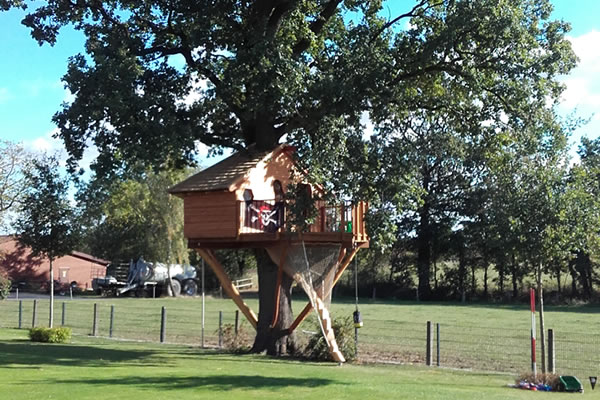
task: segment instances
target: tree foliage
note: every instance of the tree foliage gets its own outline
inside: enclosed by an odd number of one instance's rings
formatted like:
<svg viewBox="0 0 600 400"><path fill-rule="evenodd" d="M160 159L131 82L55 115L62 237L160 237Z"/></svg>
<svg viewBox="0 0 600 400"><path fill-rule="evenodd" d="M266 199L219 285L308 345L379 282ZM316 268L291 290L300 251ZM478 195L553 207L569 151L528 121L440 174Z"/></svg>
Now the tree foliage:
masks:
<svg viewBox="0 0 600 400"><path fill-rule="evenodd" d="M15 228L18 233L18 239L24 245L30 248L34 256L42 256L52 260L70 253L75 247L79 239L79 226L76 213L67 196L67 190L70 186L70 180L68 176L61 176L57 159L52 157L48 157L34 161L32 170L25 173L27 188L22 201L19 217L15 224Z"/></svg>
<svg viewBox="0 0 600 400"><path fill-rule="evenodd" d="M0 224L5 224L7 213L14 212L19 205L26 187L25 173L30 169L33 156L29 153L19 144L10 141L0 140Z"/></svg>

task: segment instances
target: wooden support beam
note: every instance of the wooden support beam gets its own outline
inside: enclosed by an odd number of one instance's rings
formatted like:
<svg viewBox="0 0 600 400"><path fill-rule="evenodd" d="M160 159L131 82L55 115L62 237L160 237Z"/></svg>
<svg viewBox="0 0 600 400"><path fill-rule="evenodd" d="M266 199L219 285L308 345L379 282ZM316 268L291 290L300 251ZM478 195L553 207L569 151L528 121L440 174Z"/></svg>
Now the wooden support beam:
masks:
<svg viewBox="0 0 600 400"><path fill-rule="evenodd" d="M341 262L333 281L332 289L339 280L343 273L357 253L360 248L358 247L354 249L351 252L342 263L341 260L346 252L346 250L340 251L339 261ZM310 301L296 318L288 329L290 335L308 315L312 309Z"/></svg>
<svg viewBox="0 0 600 400"><path fill-rule="evenodd" d="M258 321L257 316L243 300L239 292L227 274L223 267L217 259L211 249L197 248L196 250L200 255L209 265L219 280L220 283L227 295L229 295L252 326L256 329Z"/></svg>

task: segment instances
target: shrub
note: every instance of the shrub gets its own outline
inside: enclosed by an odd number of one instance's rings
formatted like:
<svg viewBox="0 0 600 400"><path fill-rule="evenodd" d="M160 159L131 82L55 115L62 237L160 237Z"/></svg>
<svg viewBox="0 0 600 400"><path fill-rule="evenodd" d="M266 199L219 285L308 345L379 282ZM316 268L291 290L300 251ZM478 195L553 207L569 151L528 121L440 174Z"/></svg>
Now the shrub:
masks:
<svg viewBox="0 0 600 400"><path fill-rule="evenodd" d="M0 300L3 300L7 298L10 292L11 287L12 283L10 279L8 277L6 273L1 270L0 271Z"/></svg>
<svg viewBox="0 0 600 400"><path fill-rule="evenodd" d="M39 327L29 329L29 334L30 340L36 342L59 343L66 343L70 341L72 334L71 328L65 327L51 328Z"/></svg>
<svg viewBox="0 0 600 400"><path fill-rule="evenodd" d="M354 337L354 325L352 316L347 317L333 318L332 325L339 349L348 362L356 359L356 353ZM319 323L316 319L312 319L311 323L315 332L310 338L302 353L306 357L313 360L332 361L328 348L327 343L323 337Z"/></svg>
<svg viewBox="0 0 600 400"><path fill-rule="evenodd" d="M251 346L252 342L252 338L247 328L246 330L246 325L243 321L238 327L238 331L236 336L235 330L235 326L232 324L224 324L222 329L223 337L223 347L228 351L236 353L241 353L248 352Z"/></svg>

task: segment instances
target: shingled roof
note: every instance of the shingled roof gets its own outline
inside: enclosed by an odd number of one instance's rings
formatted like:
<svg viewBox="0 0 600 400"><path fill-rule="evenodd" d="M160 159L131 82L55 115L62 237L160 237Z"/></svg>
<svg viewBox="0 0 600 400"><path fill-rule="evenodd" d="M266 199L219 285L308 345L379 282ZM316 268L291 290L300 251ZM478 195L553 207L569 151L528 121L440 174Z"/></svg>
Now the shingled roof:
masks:
<svg viewBox="0 0 600 400"><path fill-rule="evenodd" d="M168 190L170 193L175 195L184 193L229 190L231 186L246 176L250 170L256 166L259 162L276 153L289 147L285 145L281 145L270 151L257 151L252 148L238 152L216 164L198 173L175 185Z"/></svg>

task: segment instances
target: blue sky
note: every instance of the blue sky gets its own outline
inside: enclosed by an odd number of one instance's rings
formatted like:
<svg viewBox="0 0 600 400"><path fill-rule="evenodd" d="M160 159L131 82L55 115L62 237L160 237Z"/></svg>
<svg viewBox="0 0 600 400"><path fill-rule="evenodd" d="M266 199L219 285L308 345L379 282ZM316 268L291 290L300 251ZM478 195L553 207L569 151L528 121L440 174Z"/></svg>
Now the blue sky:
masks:
<svg viewBox="0 0 600 400"><path fill-rule="evenodd" d="M40 47L30 36L28 29L19 23L24 14L19 10L12 10L8 12L0 12L0 139L22 142L28 149L54 152L62 149L62 143L52 138L52 134L56 129L51 120L53 114L59 110L62 102L69 99L69 95L60 80L66 71L68 57L83 51L84 39L82 35L69 28L63 30L56 45L52 47L45 45ZM569 37L580 60L579 66L569 76L560 78L567 86L559 111L565 116L576 109L579 116L592 118L590 123L577 131L574 139L575 143L582 134L592 138L600 135L600 115L594 114L600 107L600 0L552 0L555 7L554 18L566 20L573 24ZM94 152L87 152L84 164L94 157Z"/></svg>

